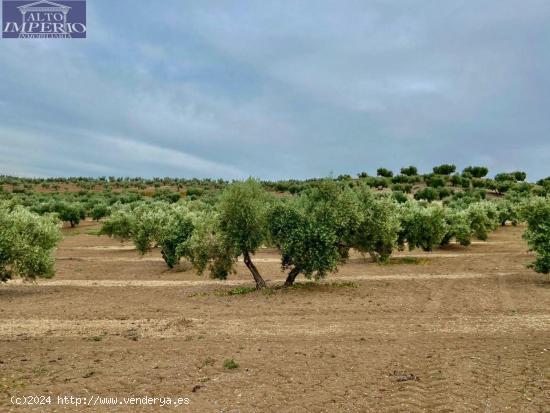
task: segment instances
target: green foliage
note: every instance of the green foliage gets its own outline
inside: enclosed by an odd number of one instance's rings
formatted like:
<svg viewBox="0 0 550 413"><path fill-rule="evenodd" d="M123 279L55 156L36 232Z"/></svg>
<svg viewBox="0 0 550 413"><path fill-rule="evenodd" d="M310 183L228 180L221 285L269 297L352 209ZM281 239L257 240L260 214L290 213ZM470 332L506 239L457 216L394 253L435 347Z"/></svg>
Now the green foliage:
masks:
<svg viewBox="0 0 550 413"><path fill-rule="evenodd" d="M515 226L520 220L520 205L521 205L519 201L513 201L509 199L502 199L496 203L498 214L498 220L500 224L504 226L508 222Z"/></svg>
<svg viewBox="0 0 550 413"><path fill-rule="evenodd" d="M392 183L397 184L406 184L410 186L412 189L412 184L418 181L419 180L419 176L409 176L400 174L395 176L391 178Z"/></svg>
<svg viewBox="0 0 550 413"><path fill-rule="evenodd" d="M274 207L270 214L270 230L274 241L281 251L283 268L287 268L291 266L296 266L308 276L317 271L322 274L335 268L340 258L338 252L336 235L329 228L317 226L314 217L307 215L303 208L300 208L297 202L286 202Z"/></svg>
<svg viewBox="0 0 550 413"><path fill-rule="evenodd" d="M443 187L438 189L438 198L442 200L452 195L454 191L447 187Z"/></svg>
<svg viewBox="0 0 550 413"><path fill-rule="evenodd" d="M412 191L412 184L393 184L390 188L394 191L400 191L406 193L411 193Z"/></svg>
<svg viewBox="0 0 550 413"><path fill-rule="evenodd" d="M471 185L471 179L464 177L463 177L460 184L463 189L470 189Z"/></svg>
<svg viewBox="0 0 550 413"><path fill-rule="evenodd" d="M447 208L445 211L445 220L447 224L447 231L441 242L442 245L446 245L454 238L460 245L467 246L471 244L471 239L474 234L470 222L470 217L466 211L457 209Z"/></svg>
<svg viewBox="0 0 550 413"><path fill-rule="evenodd" d="M265 239L267 234L266 223L266 215L268 203L267 195L258 181L249 178L246 182L234 182L221 194L218 206L220 225L219 223L220 231L222 232L226 242L234 248L237 254L252 254L261 246Z"/></svg>
<svg viewBox="0 0 550 413"><path fill-rule="evenodd" d="M242 286L244 287L237 287L227 290L218 290L214 292L214 295L219 296L227 296L244 295L257 291L257 289L253 287L248 287Z"/></svg>
<svg viewBox="0 0 550 413"><path fill-rule="evenodd" d="M202 188L196 187L191 187L187 189L186 194L189 197L193 198L197 198L201 197L204 193L204 191Z"/></svg>
<svg viewBox="0 0 550 413"><path fill-rule="evenodd" d="M282 269L293 269L294 278L301 272L309 279L314 275L316 279L324 277L327 273L333 271L342 261L342 257L339 252L337 235L331 226L318 221L316 216L309 215L299 200L281 201L273 207L269 213L269 225L272 243L276 245L281 253Z"/></svg>
<svg viewBox="0 0 550 413"><path fill-rule="evenodd" d="M110 211L110 210L109 206L103 203L99 203L92 208L90 212L90 215L94 220L99 221L100 219L105 217L109 215Z"/></svg>
<svg viewBox="0 0 550 413"><path fill-rule="evenodd" d="M391 170L384 168L378 168L377 171L377 175L383 177L390 178L393 176L393 172Z"/></svg>
<svg viewBox="0 0 550 413"><path fill-rule="evenodd" d="M33 279L37 277L49 278L54 275L54 265L53 250L61 239L61 235L55 218L51 216L42 217L20 206L10 209L0 205L0 281L4 281L15 275L25 278Z"/></svg>
<svg viewBox="0 0 550 413"><path fill-rule="evenodd" d="M347 258L354 234L358 227L360 215L355 195L348 187L342 187L331 181L325 181L317 187L305 192L298 198L279 202L273 205L269 213L269 228L272 242L280 249L282 257L282 268L291 269L292 281L299 273L303 273L307 278L322 278L329 272L333 271Z"/></svg>
<svg viewBox="0 0 550 413"><path fill-rule="evenodd" d="M158 235L157 243L161 249L162 256L168 266L172 268L179 262L181 257L186 255L187 251L179 246L185 244L192 234L194 229L194 216L186 206L182 205L175 205L168 209L168 218L165 226L161 230Z"/></svg>
<svg viewBox="0 0 550 413"><path fill-rule="evenodd" d="M208 269L212 278L222 279L226 279L231 272L234 272L234 267L236 260L238 254L229 246L225 243L219 226L220 222L218 212L208 209L197 212L194 216L194 229L188 240L178 246L180 255L187 257L200 276Z"/></svg>
<svg viewBox="0 0 550 413"><path fill-rule="evenodd" d="M398 213L398 206L391 198L386 196L377 198L367 188L362 188L358 195L359 206L361 215L359 225L354 235L353 244L354 248L363 253L369 253L375 262L387 262L392 253L393 249L397 247L397 240L400 227L400 221Z"/></svg>
<svg viewBox="0 0 550 413"><path fill-rule="evenodd" d="M192 214L188 207L182 204L167 204L163 202L151 204L141 204L134 207L122 207L117 210L104 222L100 233L122 240L131 239L139 252L144 254L156 246L160 247L162 256L167 265L171 268L175 266L187 251L179 245L186 242L191 236L194 227Z"/></svg>
<svg viewBox="0 0 550 413"><path fill-rule="evenodd" d="M235 369L239 367L233 358L224 360L223 365L224 368L227 369Z"/></svg>
<svg viewBox="0 0 550 413"><path fill-rule="evenodd" d="M527 222L527 228L523 236L526 240L531 250L535 252L536 256L535 261L529 265L537 272L548 274L550 271L550 198L534 198L522 208L522 214L525 218Z"/></svg>
<svg viewBox="0 0 550 413"><path fill-rule="evenodd" d="M400 173L403 175L410 176L414 176L418 174L418 171L416 167L414 166L411 166L407 167L401 168Z"/></svg>
<svg viewBox="0 0 550 413"><path fill-rule="evenodd" d="M495 176L495 180L498 181L509 181L518 182L523 181L525 180L527 176L525 172L521 171L513 171L515 172L505 173L500 173L496 175Z"/></svg>
<svg viewBox="0 0 550 413"><path fill-rule="evenodd" d="M458 174L455 174L450 177L450 181L452 185L456 187L461 186L462 186L463 177Z"/></svg>
<svg viewBox="0 0 550 413"><path fill-rule="evenodd" d="M516 181L520 182L521 181L525 181L527 177L527 175L525 172L521 171L516 171L512 173Z"/></svg>
<svg viewBox="0 0 550 413"><path fill-rule="evenodd" d="M439 192L436 188L427 187L423 189L418 191L414 194L414 198L417 200L425 200L429 202L439 199Z"/></svg>
<svg viewBox="0 0 550 413"><path fill-rule="evenodd" d="M474 178L471 180L473 188L484 188L487 186L487 182L483 179L478 178Z"/></svg>
<svg viewBox="0 0 550 413"><path fill-rule="evenodd" d="M371 187L379 189L386 188L388 187L388 179L387 179L383 177L367 177L364 182Z"/></svg>
<svg viewBox="0 0 550 413"><path fill-rule="evenodd" d="M468 166L470 167L466 167L463 171L463 173L468 174L473 177L476 178L481 178L485 177L488 173L489 171L487 167L483 166Z"/></svg>
<svg viewBox="0 0 550 413"><path fill-rule="evenodd" d="M410 201L400 206L401 229L398 236L398 244L402 249L406 241L410 250L420 248L425 251L431 251L435 246L440 245L448 231L444 208L436 205L422 205L416 202Z"/></svg>
<svg viewBox="0 0 550 413"><path fill-rule="evenodd" d="M403 203L407 202L408 198L402 191L394 191L393 190L392 195L395 201L399 203Z"/></svg>
<svg viewBox="0 0 550 413"><path fill-rule="evenodd" d="M516 185L515 181L511 179L499 177L499 180L486 180L486 188L494 191L499 194L504 194L512 190ZM505 174L508 175L510 174Z"/></svg>
<svg viewBox="0 0 550 413"><path fill-rule="evenodd" d="M101 233L123 240L132 240L142 254L158 246L168 266L173 266L182 258L187 258L200 275L208 270L213 277L225 278L233 271L241 254L259 286L264 282L251 260L260 246L272 243L281 249L282 265L293 275L304 274L309 278L321 278L338 268L346 259L352 247L372 255L379 261L387 260L396 242L401 248L407 241L411 248L429 249L454 239L466 246L472 237L483 239L498 224L520 221L518 209L534 195L547 195L550 191L550 179L539 181L537 187L525 181L525 174L520 171L498 175L496 180L486 178L486 167L467 167L462 174L454 174L454 165L441 165L433 169L435 173L419 176L416 167L401 168L401 174L394 176L388 169L380 168L378 178L361 173L358 180L344 174L335 178L262 182L251 180L230 184L224 181L165 178L106 178L28 179L0 176L0 186L9 189L0 193L0 199L9 202L9 211L24 207L43 216L54 212L61 219L75 225L86 216L103 221ZM364 185L379 189L391 186L392 192L388 196L369 192ZM415 202L404 194L414 192L413 184L424 182L429 186L414 193ZM505 195L489 202L483 201L488 190ZM276 200L265 191L277 192L281 197ZM442 201L444 208L424 202ZM188 194L185 200L178 199L182 193Z"/></svg>
<svg viewBox="0 0 550 413"><path fill-rule="evenodd" d="M55 212L58 216L61 221L69 222L71 227L74 227L80 223L80 220L85 219L86 215L86 212L82 204L78 203L56 202L50 208L50 212Z"/></svg>
<svg viewBox="0 0 550 413"><path fill-rule="evenodd" d="M270 201L269 197L259 182L250 178L243 182L234 182L223 191L218 202L219 220L219 229L222 239L227 251L233 251L235 256L243 254L245 264L252 274L258 288L265 288L265 283L252 261L250 254L254 254L266 239L268 234L267 230L266 215Z"/></svg>
<svg viewBox="0 0 550 413"><path fill-rule="evenodd" d="M108 219L104 221L99 235L106 235L121 241L130 240L132 237L136 217L132 210L129 206L124 206L118 205Z"/></svg>
<svg viewBox="0 0 550 413"><path fill-rule="evenodd" d="M456 171L456 166L452 164L444 164L437 166L433 167L433 173L439 175L450 175Z"/></svg>
<svg viewBox="0 0 550 413"><path fill-rule="evenodd" d="M159 188L161 189L156 189L154 195L153 194L154 199L171 203L177 202L180 198L181 196L179 192L174 192L167 188Z"/></svg>
<svg viewBox="0 0 550 413"><path fill-rule="evenodd" d="M435 175L433 175L426 178L426 182L429 187L435 188L439 188L443 187L447 184L446 183L445 179L441 176Z"/></svg>
<svg viewBox="0 0 550 413"><path fill-rule="evenodd" d="M475 237L480 240L486 240L488 236L489 232L493 231L498 225L498 211L496 206L492 203L485 201L469 204L466 210L467 215L470 222L470 226Z"/></svg>

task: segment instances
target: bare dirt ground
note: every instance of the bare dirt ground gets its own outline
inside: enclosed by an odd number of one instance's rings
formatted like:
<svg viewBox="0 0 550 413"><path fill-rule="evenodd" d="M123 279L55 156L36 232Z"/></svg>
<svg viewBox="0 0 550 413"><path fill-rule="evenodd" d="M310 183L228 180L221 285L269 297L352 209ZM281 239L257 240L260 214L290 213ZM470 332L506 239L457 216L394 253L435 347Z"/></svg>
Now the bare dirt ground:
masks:
<svg viewBox="0 0 550 413"><path fill-rule="evenodd" d="M77 228L65 230L66 236L57 253L57 277L30 285L12 283L0 287L0 411L112 411L269 412L550 412L550 281L524 267L531 258L521 237L523 228L505 227L495 232L488 241L465 248L454 245L429 253L398 253L389 265L376 265L357 255L322 285L230 296L219 293L238 286L253 285L244 265L226 282L196 276L185 263L175 270L167 270L157 250L141 258L130 244L88 234L98 225L87 221ZM191 404L176 407L114 405L110 406L59 406L55 400L59 396L96 397L188 397ZM256 256L257 265L271 285L283 282L276 252L265 249ZM9 400L15 395L53 395L52 406L13 406ZM231 370L222 366L225 359L233 359L239 366Z"/></svg>

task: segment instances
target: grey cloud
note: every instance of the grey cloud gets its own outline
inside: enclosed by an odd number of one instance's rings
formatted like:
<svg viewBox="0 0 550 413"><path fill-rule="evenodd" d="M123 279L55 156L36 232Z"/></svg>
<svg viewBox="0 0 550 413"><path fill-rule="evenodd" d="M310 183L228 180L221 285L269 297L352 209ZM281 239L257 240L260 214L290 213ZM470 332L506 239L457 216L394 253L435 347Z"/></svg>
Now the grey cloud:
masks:
<svg viewBox="0 0 550 413"><path fill-rule="evenodd" d="M133 2L89 1L89 39L82 42L0 41L0 101L0 157L3 167L21 174L86 174L161 175L231 177L253 175L269 179L373 171L382 165L394 168L412 163L425 170L440 162L455 162L461 167L474 163L487 164L493 171L523 169L533 178L550 175L547 169L550 91L550 2L498 0L479 2L358 1L234 2L171 2L169 8L146 5L132 9ZM56 136L54 144L25 159L17 140L34 143L46 137ZM80 146L65 163L55 145ZM131 14L126 23L114 18L121 9ZM105 154L106 142L111 142L114 150ZM56 158L55 166L47 159Z"/></svg>

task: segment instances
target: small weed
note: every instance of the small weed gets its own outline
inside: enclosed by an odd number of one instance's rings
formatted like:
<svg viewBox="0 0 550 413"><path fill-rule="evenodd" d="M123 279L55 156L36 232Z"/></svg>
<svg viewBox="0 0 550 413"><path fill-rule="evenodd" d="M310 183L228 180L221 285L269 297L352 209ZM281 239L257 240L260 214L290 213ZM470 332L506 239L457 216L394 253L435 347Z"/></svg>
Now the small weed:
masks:
<svg viewBox="0 0 550 413"><path fill-rule="evenodd" d="M314 289L335 288L358 288L359 284L354 282L348 281L342 281L344 282L321 283L314 282L298 283L292 285L291 289L305 289L310 290Z"/></svg>
<svg viewBox="0 0 550 413"><path fill-rule="evenodd" d="M219 296L228 296L243 295L251 293L256 291L256 287L235 287L235 288L228 290L218 290L214 291L214 295Z"/></svg>
<svg viewBox="0 0 550 413"><path fill-rule="evenodd" d="M94 229L90 229L86 230L86 234L88 235L99 236L100 234L101 228L98 228Z"/></svg>
<svg viewBox="0 0 550 413"><path fill-rule="evenodd" d="M397 265L402 264L417 265L421 265L429 264L430 260L428 258L410 257L394 257L385 263L381 263L381 265Z"/></svg>
<svg viewBox="0 0 550 413"><path fill-rule="evenodd" d="M223 365L224 368L227 369L231 369L229 370L235 369L239 367L237 363L231 358L232 359L228 359L224 360Z"/></svg>

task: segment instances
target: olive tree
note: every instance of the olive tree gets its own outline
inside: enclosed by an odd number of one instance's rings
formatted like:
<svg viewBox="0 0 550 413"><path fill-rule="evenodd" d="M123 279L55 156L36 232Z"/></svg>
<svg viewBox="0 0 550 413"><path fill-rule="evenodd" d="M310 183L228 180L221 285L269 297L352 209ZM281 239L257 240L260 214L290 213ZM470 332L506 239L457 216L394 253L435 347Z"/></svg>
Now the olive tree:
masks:
<svg viewBox="0 0 550 413"><path fill-rule="evenodd" d="M231 247L225 243L221 234L219 214L216 210L204 209L192 214L193 230L188 239L177 246L177 253L181 256L186 256L199 275L203 274L205 270L208 270L213 278L222 279L226 279L230 273L235 272L236 255Z"/></svg>
<svg viewBox="0 0 550 413"><path fill-rule="evenodd" d="M190 211L186 205L180 204L168 204L163 201L151 204L141 204L133 209L126 207L120 209L113 214L104 223L100 233L123 240L131 239L139 253L144 254L155 247L160 247L162 258L171 269L179 262L182 255L178 246L186 241L190 236L193 230L193 223Z"/></svg>
<svg viewBox="0 0 550 413"><path fill-rule="evenodd" d="M499 223L503 226L508 222L515 226L517 225L520 220L520 216L519 207L521 201L517 200L512 201L511 199L504 199L497 202L496 205L498 213L498 219Z"/></svg>
<svg viewBox="0 0 550 413"><path fill-rule="evenodd" d="M452 208L445 208L445 221L447 225L447 231L441 242L441 245L447 245L454 238L461 246L467 246L471 244L471 239L474 233L470 224L470 219L468 214L465 210Z"/></svg>
<svg viewBox="0 0 550 413"><path fill-rule="evenodd" d="M436 205L426 205L416 202L410 201L400 205L399 211L400 215L401 227L398 238L398 244L402 249L406 241L409 250L420 248L425 251L432 251L433 247L440 245L448 231L448 225L445 219L445 212L443 207Z"/></svg>
<svg viewBox="0 0 550 413"><path fill-rule="evenodd" d="M401 168L400 173L401 171L401 174L409 176L414 176L418 174L418 171L416 167L411 165L411 166Z"/></svg>
<svg viewBox="0 0 550 413"><path fill-rule="evenodd" d="M398 235L400 228L400 222L397 203L391 198L387 196L378 197L374 196L368 188L361 188L358 193L358 202L360 214L360 222L354 236L353 244L354 248L363 253L369 253L374 262L387 262L394 248L396 248Z"/></svg>
<svg viewBox="0 0 550 413"><path fill-rule="evenodd" d="M121 241L130 240L132 237L136 216L133 212L132 205L122 205L118 204L114 206L114 210L112 213L103 223L99 235L106 235Z"/></svg>
<svg viewBox="0 0 550 413"><path fill-rule="evenodd" d="M223 190L218 203L219 219L219 231L225 245L237 256L242 255L245 264L253 276L257 289L265 288L266 284L254 263L251 257L264 242L267 236L266 216L268 204L268 196L258 180L250 179L246 181L233 183Z"/></svg>
<svg viewBox="0 0 550 413"><path fill-rule="evenodd" d="M390 170L386 168L378 168L377 171L377 175L382 177L391 178L393 175L393 171Z"/></svg>
<svg viewBox="0 0 550 413"><path fill-rule="evenodd" d="M61 238L56 218L49 215L40 216L20 206L9 209L0 205L0 281L6 281L15 275L28 279L34 279L38 277L49 278L54 275L54 261L53 252Z"/></svg>
<svg viewBox="0 0 550 413"><path fill-rule="evenodd" d="M170 269L179 263L183 250L177 248L189 238L193 230L193 223L189 209L185 205L179 204L167 204L163 202L155 204L151 207L136 210L137 218L133 221L132 238L137 250L143 255L154 247L159 247L161 251L161 255Z"/></svg>
<svg viewBox="0 0 550 413"><path fill-rule="evenodd" d="M487 167L483 166L469 166L465 168L464 167L463 173L468 174L469 174L473 177L477 178L481 178L485 177L488 173L489 171Z"/></svg>
<svg viewBox="0 0 550 413"><path fill-rule="evenodd" d="M104 203L98 203L91 208L90 215L91 216L93 220L98 221L102 218L103 218L109 215L110 211L110 209L108 205Z"/></svg>
<svg viewBox="0 0 550 413"><path fill-rule="evenodd" d="M186 256L186 251L179 246L184 243L189 239L193 232L195 223L194 214L186 206L173 204L167 211L168 215L166 224L158 234L157 244L161 249L161 254L167 265L172 268L179 263L181 257Z"/></svg>
<svg viewBox="0 0 550 413"><path fill-rule="evenodd" d="M427 187L423 189L418 191L414 194L414 198L417 200L425 200L429 202L431 202L438 199L439 197L439 191L436 189L431 187Z"/></svg>
<svg viewBox="0 0 550 413"><path fill-rule="evenodd" d="M74 227L79 224L81 220L85 219L86 215L86 212L83 206L79 203L56 202L52 207L51 211L57 213L61 221L69 222L71 227Z"/></svg>
<svg viewBox="0 0 550 413"><path fill-rule="evenodd" d="M467 207L466 211L474 236L480 240L485 240L488 238L488 234L498 226L498 211L494 203L486 201L481 201L479 202L472 203Z"/></svg>
<svg viewBox="0 0 550 413"><path fill-rule="evenodd" d="M306 213L297 201L278 202L269 212L269 224L272 241L281 252L282 269L289 270L284 286L288 287L292 285L298 275L302 273L308 278L315 276L316 279L322 278L329 272L334 271L343 260L339 250L338 239L333 228L317 221L315 217Z"/></svg>
<svg viewBox="0 0 550 413"><path fill-rule="evenodd" d="M309 278L321 279L334 270L348 258L349 250L353 244L353 238L359 226L360 216L356 195L349 187L341 186L331 181L325 180L316 187L310 189L294 199L279 202L270 209L268 223L272 242L281 250L283 269L290 269L284 286L291 286L300 272Z"/></svg>
<svg viewBox="0 0 550 413"><path fill-rule="evenodd" d="M456 166L453 164L444 164L437 166L433 167L433 170L434 174L443 175L450 175L456 171Z"/></svg>
<svg viewBox="0 0 550 413"><path fill-rule="evenodd" d="M522 213L527 223L527 228L524 233L523 237L527 240L530 250L534 251L536 255L535 261L529 265L537 272L548 274L550 271L550 198L545 198L537 197L532 200L522 208Z"/></svg>

